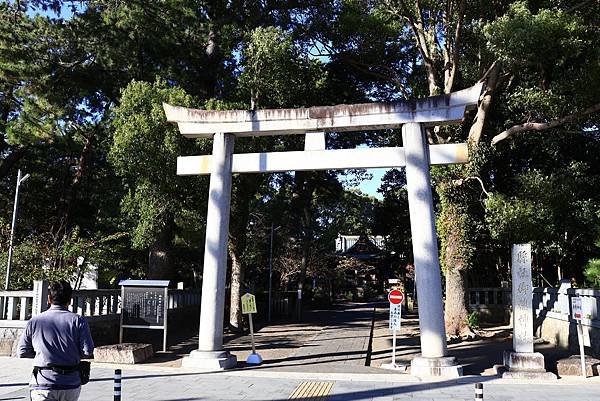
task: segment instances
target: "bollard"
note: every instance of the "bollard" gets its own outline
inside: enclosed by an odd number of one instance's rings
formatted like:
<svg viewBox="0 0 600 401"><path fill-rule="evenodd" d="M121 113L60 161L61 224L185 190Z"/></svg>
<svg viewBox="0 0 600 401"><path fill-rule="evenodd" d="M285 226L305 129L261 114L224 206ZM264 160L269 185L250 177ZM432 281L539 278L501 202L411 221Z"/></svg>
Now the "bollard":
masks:
<svg viewBox="0 0 600 401"><path fill-rule="evenodd" d="M121 369L115 369L114 378L114 401L121 401L121 382L122 374Z"/></svg>
<svg viewBox="0 0 600 401"><path fill-rule="evenodd" d="M483 399L483 384L481 383L475 383L475 401L482 401Z"/></svg>

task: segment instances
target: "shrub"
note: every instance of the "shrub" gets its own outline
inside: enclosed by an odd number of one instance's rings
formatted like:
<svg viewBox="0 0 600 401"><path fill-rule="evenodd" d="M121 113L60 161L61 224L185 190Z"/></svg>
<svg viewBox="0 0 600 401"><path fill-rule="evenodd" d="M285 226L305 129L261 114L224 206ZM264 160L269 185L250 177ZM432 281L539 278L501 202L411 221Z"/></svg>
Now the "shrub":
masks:
<svg viewBox="0 0 600 401"><path fill-rule="evenodd" d="M600 287L600 261L599 257L594 259L590 259L586 265L584 269L584 273L586 280L592 284L596 288Z"/></svg>
<svg viewBox="0 0 600 401"><path fill-rule="evenodd" d="M474 312L476 311L470 313L467 317L467 324L471 330L475 330L479 329L479 316L478 312Z"/></svg>

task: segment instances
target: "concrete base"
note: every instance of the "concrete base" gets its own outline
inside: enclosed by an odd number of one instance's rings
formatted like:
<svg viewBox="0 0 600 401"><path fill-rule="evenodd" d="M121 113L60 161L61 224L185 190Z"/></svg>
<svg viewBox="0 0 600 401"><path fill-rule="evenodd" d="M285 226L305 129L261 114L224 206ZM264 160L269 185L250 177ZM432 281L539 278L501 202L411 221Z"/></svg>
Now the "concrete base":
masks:
<svg viewBox="0 0 600 401"><path fill-rule="evenodd" d="M236 356L232 355L227 351L209 351L193 350L189 356L183 358L182 363L182 367L199 368L214 371L218 371L233 368L237 366L237 360Z"/></svg>
<svg viewBox="0 0 600 401"><path fill-rule="evenodd" d="M503 373L502 378L509 379L514 379L537 380L547 380L551 381L553 380L557 380L557 376L551 372L539 372L517 371L510 371Z"/></svg>
<svg viewBox="0 0 600 401"><path fill-rule="evenodd" d="M442 357L436 358L416 357L411 362L411 375L418 377L442 377L455 378L463 375L463 369L462 365L459 365L455 357Z"/></svg>
<svg viewBox="0 0 600 401"><path fill-rule="evenodd" d="M503 378L524 379L556 380L557 379L556 375L545 370L544 357L541 353L534 352L530 353L521 353L510 351L504 351L503 360L504 360L504 364L509 370L501 375Z"/></svg>
<svg viewBox="0 0 600 401"><path fill-rule="evenodd" d="M12 339L0 339L0 356L11 356L12 354L14 340Z"/></svg>
<svg viewBox="0 0 600 401"><path fill-rule="evenodd" d="M405 365L393 363L386 363L381 365L381 368L385 369L398 371L400 372L404 372L407 370L407 366Z"/></svg>
<svg viewBox="0 0 600 401"><path fill-rule="evenodd" d="M581 360L579 355L574 355L567 358L562 359L558 360L557 365L558 376L582 376L581 367ZM597 376L599 375L600 360L588 356L585 357L586 373L586 377Z"/></svg>
<svg viewBox="0 0 600 401"><path fill-rule="evenodd" d="M97 347L94 350L94 362L116 363L123 364L133 364L142 362L153 356L154 354L153 348L151 344L130 343L123 343Z"/></svg>

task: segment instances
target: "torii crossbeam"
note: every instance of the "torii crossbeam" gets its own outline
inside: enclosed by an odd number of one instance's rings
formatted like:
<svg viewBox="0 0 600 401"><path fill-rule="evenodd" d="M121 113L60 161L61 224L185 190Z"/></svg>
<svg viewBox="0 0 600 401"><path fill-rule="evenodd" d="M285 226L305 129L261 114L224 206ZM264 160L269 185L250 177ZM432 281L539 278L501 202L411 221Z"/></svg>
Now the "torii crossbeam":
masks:
<svg viewBox="0 0 600 401"><path fill-rule="evenodd" d="M465 111L476 106L482 89L482 83L454 93L410 101L251 111L210 111L163 105L168 121L177 123L182 135L192 138L213 138L213 155L178 157L177 175L211 174L210 180L207 217L199 341L199 347L183 360L183 365L214 370L225 369L235 366L236 358L223 349L223 325L227 263L227 247L232 173L264 172L406 166L407 187L414 259L417 276L417 289L419 296L419 319L421 338L421 356L412 360L412 374L420 376L439 375L457 376L463 371L453 358L447 356L439 261L430 180L429 165L436 164L464 163L468 161L466 144L428 145L422 127L458 123L464 118ZM402 127L403 147L325 150L325 132L360 131ZM302 134L306 136L305 151L233 154L234 137Z"/></svg>

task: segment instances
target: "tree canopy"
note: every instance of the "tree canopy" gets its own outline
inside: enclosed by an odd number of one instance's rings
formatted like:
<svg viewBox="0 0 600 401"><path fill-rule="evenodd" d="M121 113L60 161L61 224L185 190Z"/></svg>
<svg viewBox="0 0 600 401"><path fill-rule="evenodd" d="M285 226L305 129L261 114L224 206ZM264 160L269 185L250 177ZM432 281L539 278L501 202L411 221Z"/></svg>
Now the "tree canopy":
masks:
<svg viewBox="0 0 600 401"><path fill-rule="evenodd" d="M456 91L481 81L486 84L477 108L457 127L433 127L426 132L430 143L469 142L470 164L432 169L442 261L447 289L458 297L446 299L448 330L458 334L465 326L465 290L470 286L493 286L507 278L510 244L529 241L534 245L536 272L552 285L565 276L597 283L597 261L600 256L600 131L600 32L597 25L599 2L556 0L474 2L470 1L321 0L269 1L170 0L161 2L32 0L0 3L0 276L5 270L17 168L32 175L22 189L11 288L26 288L35 277L71 277L97 265L103 282L111 285L119 277L167 277L198 285L201 278L208 178L175 176L176 156L210 153L211 141L185 139L165 119L161 102L206 109L248 109L302 107L417 98ZM234 177L229 253L233 268L232 286L264 288L272 244L278 289L307 285L309 278L327 277L337 234L385 234L387 251L402 256L401 264L409 264L412 258L404 172L398 169L389 171L382 180L379 199L347 187L347 182L368 179L368 171L292 172ZM402 146L398 130L367 132L327 132L328 149L368 146ZM304 149L301 135L238 139L236 153Z"/></svg>

